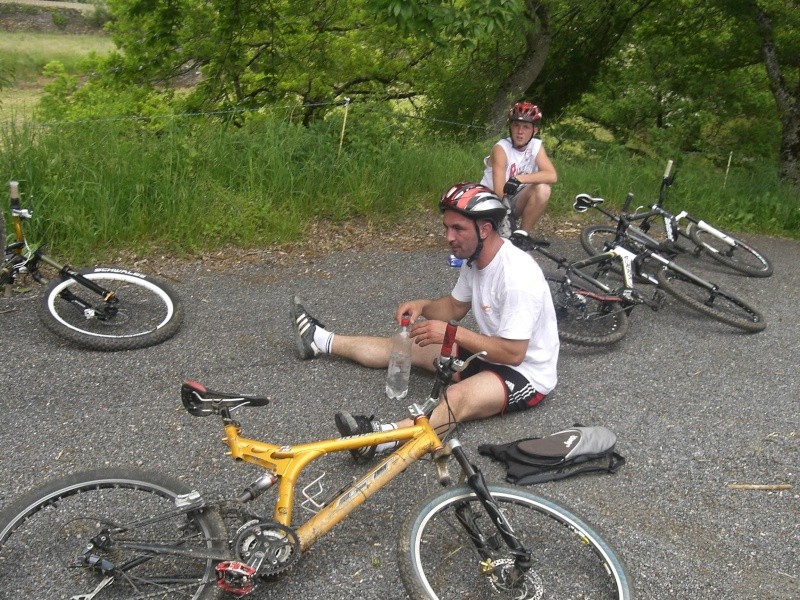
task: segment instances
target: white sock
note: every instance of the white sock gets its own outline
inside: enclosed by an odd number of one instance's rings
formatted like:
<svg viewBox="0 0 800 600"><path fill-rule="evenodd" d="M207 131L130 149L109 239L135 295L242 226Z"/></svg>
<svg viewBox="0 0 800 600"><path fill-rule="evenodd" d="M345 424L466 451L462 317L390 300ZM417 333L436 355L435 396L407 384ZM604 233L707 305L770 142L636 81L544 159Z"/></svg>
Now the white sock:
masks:
<svg viewBox="0 0 800 600"><path fill-rule="evenodd" d="M332 345L332 342L334 334L317 325L313 337L314 344L325 354L330 354Z"/></svg>
<svg viewBox="0 0 800 600"><path fill-rule="evenodd" d="M376 452L380 453L385 451L392 450L399 445L399 441L393 441L380 444L376 446ZM381 424L381 432L388 431L397 429L397 425L393 423L387 424Z"/></svg>

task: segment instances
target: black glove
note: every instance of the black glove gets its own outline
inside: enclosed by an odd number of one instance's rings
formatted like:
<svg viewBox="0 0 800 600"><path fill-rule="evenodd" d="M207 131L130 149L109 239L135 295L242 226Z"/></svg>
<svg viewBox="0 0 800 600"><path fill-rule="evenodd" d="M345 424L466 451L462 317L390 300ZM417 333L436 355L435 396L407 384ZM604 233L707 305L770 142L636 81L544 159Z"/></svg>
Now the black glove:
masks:
<svg viewBox="0 0 800 600"><path fill-rule="evenodd" d="M518 193L525 184L521 183L519 180L512 176L505 184L503 190L503 194L506 196L512 196Z"/></svg>

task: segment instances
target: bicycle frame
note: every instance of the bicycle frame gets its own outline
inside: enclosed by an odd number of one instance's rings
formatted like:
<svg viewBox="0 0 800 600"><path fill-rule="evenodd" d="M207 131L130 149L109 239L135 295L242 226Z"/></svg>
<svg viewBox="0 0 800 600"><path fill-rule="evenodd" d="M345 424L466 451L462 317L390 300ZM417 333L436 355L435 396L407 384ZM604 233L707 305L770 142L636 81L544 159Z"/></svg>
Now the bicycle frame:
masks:
<svg viewBox="0 0 800 600"><path fill-rule="evenodd" d="M639 228L630 227L632 222L647 219L655 214L659 214L660 209L633 215L626 214L632 198L632 194L628 194L622 212L618 217L598 205L599 201L590 201L589 205L611 219L618 222L617 233L608 252L572 264L576 269L596 263L593 259L606 257L609 253L620 257L626 287L632 287L634 274L654 284L658 284L657 279L639 267L645 260L652 259L661 264L662 268L667 268L713 292L719 289L716 284L711 283L678 265L662 253L662 243L650 236ZM621 241L626 238L632 240L643 247L641 252L635 253L620 246Z"/></svg>
<svg viewBox="0 0 800 600"><path fill-rule="evenodd" d="M564 258L555 255L547 251L538 243L534 241L530 245L530 249L535 250L556 263L559 268L565 269L565 276L569 282L576 278L588 283L608 295L609 300L618 301L628 304L644 303L656 308L659 302L649 300L634 292L635 285L634 280L635 276L643 277L654 283L656 279L648 274L640 272L636 265L640 256L616 244L605 252L582 260L571 262ZM615 288L582 271L586 268L609 263L610 262L620 262L623 279L621 288Z"/></svg>
<svg viewBox="0 0 800 600"><path fill-rule="evenodd" d="M668 240L674 243L681 236L690 239L689 233L680 228L680 222L685 220L699 229L708 233L731 247L736 247L736 241L726 234L705 221L696 218L687 211L683 210L677 214L673 214L662 208L666 198L666 191L672 185L674 178L671 174L674 161L668 160L660 187L658 201L650 207L649 211L642 213L635 213L628 218L642 222L639 228L633 230L641 233L652 243L656 244L656 249L674 254L674 248L666 248L664 244L646 235L650 225L649 221L653 217L658 217L663 219L665 234ZM699 255L703 250L699 247L694 250L694 255Z"/></svg>
<svg viewBox="0 0 800 600"><path fill-rule="evenodd" d="M426 416L420 415L413 426L357 436L313 442L290 446L281 446L241 437L239 424L231 421L225 424L226 440L233 458L261 466L278 477L278 495L273 516L276 522L286 526L291 526L296 485L301 472L314 460L330 453L356 449L366 446L391 442L405 442L371 469L342 491L316 514L296 530L303 552L382 487L426 454L443 449L443 445L439 437L430 425Z"/></svg>

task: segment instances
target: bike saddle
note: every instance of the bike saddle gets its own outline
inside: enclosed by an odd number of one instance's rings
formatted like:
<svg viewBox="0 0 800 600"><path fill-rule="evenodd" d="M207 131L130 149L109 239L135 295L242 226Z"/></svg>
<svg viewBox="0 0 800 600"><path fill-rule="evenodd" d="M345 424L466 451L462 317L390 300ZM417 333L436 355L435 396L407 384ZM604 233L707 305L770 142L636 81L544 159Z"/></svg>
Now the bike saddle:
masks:
<svg viewBox="0 0 800 600"><path fill-rule="evenodd" d="M192 416L202 417L219 413L222 408L235 409L244 406L266 406L269 402L268 398L241 395L212 390L193 380L188 380L181 385L181 397L183 405Z"/></svg>
<svg viewBox="0 0 800 600"><path fill-rule="evenodd" d="M580 194L576 196L576 198L573 207L576 212L585 212L589 209L599 205L603 203L604 199L600 198L596 198L592 197L587 194Z"/></svg>

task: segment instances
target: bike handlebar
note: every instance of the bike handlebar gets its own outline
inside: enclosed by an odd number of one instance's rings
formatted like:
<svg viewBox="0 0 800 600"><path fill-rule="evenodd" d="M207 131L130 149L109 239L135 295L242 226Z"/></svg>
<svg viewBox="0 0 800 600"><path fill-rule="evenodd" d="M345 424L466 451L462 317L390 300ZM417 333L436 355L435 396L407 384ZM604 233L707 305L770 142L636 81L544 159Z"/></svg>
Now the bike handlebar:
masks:
<svg viewBox="0 0 800 600"><path fill-rule="evenodd" d="M450 321L447 325L441 349L440 358L444 360L451 357L458 325L456 321Z"/></svg>
<svg viewBox="0 0 800 600"><path fill-rule="evenodd" d="M17 181L10 181L9 183L11 204L11 209L17 209L20 207L19 184Z"/></svg>
<svg viewBox="0 0 800 600"><path fill-rule="evenodd" d="M669 178L673 165L673 160L669 159L667 163L663 177L664 180L670 179Z"/></svg>

